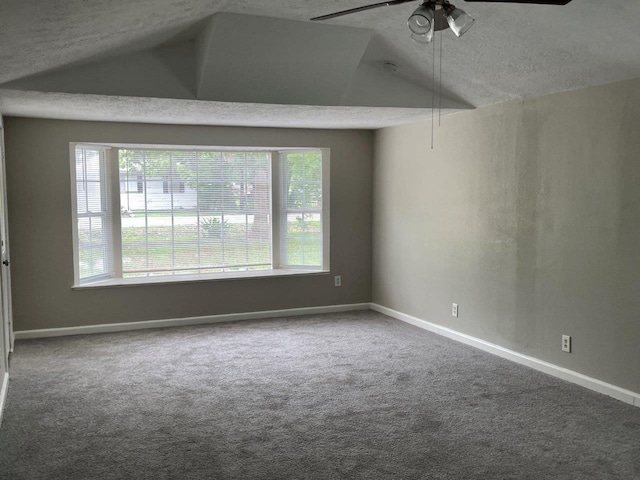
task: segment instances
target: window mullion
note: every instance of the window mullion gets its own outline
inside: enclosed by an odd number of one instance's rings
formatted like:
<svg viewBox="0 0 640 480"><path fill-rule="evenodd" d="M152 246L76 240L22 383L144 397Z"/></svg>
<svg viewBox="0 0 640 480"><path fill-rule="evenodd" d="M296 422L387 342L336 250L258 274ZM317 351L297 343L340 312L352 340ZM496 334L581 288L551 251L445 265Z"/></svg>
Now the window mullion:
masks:
<svg viewBox="0 0 640 480"><path fill-rule="evenodd" d="M306 224L307 192L306 184L307 180L306 173L306 155L303 155L302 162L302 177L303 187L302 204L303 212L301 215L302 221L301 244L301 248L302 258L301 265L306 265L306 243L307 231Z"/></svg>
<svg viewBox="0 0 640 480"><path fill-rule="evenodd" d="M198 273L202 273L201 234L201 219L200 186L199 173L200 169L200 153L195 151L195 176L196 180L195 184L196 194L196 220L197 244L198 266Z"/></svg>
<svg viewBox="0 0 640 480"><path fill-rule="evenodd" d="M325 270L329 270L330 266L330 149L321 149L322 156L321 177L321 190L322 194L321 201L322 208L321 217L322 258L322 268Z"/></svg>
<svg viewBox="0 0 640 480"><path fill-rule="evenodd" d="M249 212L247 206L247 193L248 189L247 166L247 158L245 153L245 160L243 166L243 187L242 192L243 198L245 222L245 263L249 264L249 242L250 238L249 231L249 220L248 222ZM254 206L254 226L256 219L255 216L255 204Z"/></svg>
<svg viewBox="0 0 640 480"><path fill-rule="evenodd" d="M174 171L173 152L169 151L169 170L170 188L171 220L171 232L172 262L172 266L175 270L176 266L176 254L175 231L175 213L174 206L175 208L174 199Z"/></svg>
<svg viewBox="0 0 640 480"><path fill-rule="evenodd" d="M107 220L111 225L111 245L112 251L111 264L113 276L117 278L122 278L123 274L122 259L122 238L120 186L119 175L119 149L113 148L107 152L107 187L110 194L110 202L111 216L107 216Z"/></svg>
<svg viewBox="0 0 640 480"><path fill-rule="evenodd" d="M145 250L146 268L148 271L150 267L149 258L148 221L148 188L145 188L144 197L144 203L145 225ZM147 158L146 151L143 151L142 159L143 167L143 175L145 187L147 187L149 184L147 180Z"/></svg>
<svg viewBox="0 0 640 480"><path fill-rule="evenodd" d="M221 181L221 200L220 204L221 214L221 219L220 226L221 230L220 237L221 241L222 259L222 265L226 265L225 250L225 233L224 229L225 219L225 202L226 198L224 186L225 184L225 174L224 174L226 158L226 155L223 151L222 157L220 177ZM227 271L224 268L223 271Z"/></svg>
<svg viewBox="0 0 640 480"><path fill-rule="evenodd" d="M271 201L271 242L272 268L276 269L281 267L282 239L282 223L283 219L282 210L282 186L283 184L280 171L280 160L281 156L280 152L272 152L271 157L271 187L270 191Z"/></svg>

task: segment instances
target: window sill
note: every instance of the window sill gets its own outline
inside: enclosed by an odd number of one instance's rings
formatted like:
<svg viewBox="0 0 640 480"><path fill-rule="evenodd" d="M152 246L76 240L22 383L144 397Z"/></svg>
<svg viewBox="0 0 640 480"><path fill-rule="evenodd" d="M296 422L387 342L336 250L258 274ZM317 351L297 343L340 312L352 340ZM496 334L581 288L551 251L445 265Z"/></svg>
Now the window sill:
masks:
<svg viewBox="0 0 640 480"><path fill-rule="evenodd" d="M192 275L127 278L121 278L98 281L87 284L73 285L72 290L78 290L102 288L159 285L191 283L262 278L270 278L294 276L304 276L328 274L330 270L287 269L274 269L274 270L234 272L230 272L214 274Z"/></svg>

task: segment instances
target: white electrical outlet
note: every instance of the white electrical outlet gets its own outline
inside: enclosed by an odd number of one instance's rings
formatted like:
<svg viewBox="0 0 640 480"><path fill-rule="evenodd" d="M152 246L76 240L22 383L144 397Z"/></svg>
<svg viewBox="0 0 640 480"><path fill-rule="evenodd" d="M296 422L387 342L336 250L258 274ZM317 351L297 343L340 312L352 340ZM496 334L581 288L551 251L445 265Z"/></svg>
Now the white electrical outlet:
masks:
<svg viewBox="0 0 640 480"><path fill-rule="evenodd" d="M340 277L339 275L334 277L334 281L335 287L341 287L342 283L341 282L341 275Z"/></svg>
<svg viewBox="0 0 640 480"><path fill-rule="evenodd" d="M562 351L566 352L571 353L571 336L567 335L562 335Z"/></svg>
<svg viewBox="0 0 640 480"><path fill-rule="evenodd" d="M454 317L458 317L458 304L454 303L452 305L452 316Z"/></svg>

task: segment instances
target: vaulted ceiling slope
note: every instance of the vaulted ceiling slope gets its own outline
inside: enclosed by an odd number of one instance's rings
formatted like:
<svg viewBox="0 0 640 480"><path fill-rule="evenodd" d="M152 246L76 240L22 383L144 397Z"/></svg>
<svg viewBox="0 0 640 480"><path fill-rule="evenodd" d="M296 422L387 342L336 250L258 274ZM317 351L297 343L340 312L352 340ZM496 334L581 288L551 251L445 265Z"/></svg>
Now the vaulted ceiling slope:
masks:
<svg viewBox="0 0 640 480"><path fill-rule="evenodd" d="M405 22L419 2L377 9L320 23L308 22L310 17L367 4L366 0L312 2L304 0L271 0L267 2L194 0L47 0L0 0L0 113L43 117L178 123L339 128L376 128L429 118L433 106L441 105L445 113L523 97L531 97L631 78L640 77L640 28L640 2L575 0L566 7L455 2L478 20L471 30L458 40L450 31L443 32L442 86L434 83L433 48L411 41ZM385 68L385 61L398 65L397 72Z"/></svg>

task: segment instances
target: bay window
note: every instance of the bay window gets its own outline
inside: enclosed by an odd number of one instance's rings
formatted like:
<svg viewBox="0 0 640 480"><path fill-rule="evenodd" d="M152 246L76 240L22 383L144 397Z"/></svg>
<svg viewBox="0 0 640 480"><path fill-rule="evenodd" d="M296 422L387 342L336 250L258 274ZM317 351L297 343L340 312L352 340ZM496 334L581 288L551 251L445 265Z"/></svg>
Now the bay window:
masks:
<svg viewBox="0 0 640 480"><path fill-rule="evenodd" d="M154 146L134 147L77 144L73 146L73 191L75 284L118 284L214 278L327 271L329 266L328 193L329 151L324 149L277 150L246 148L228 149Z"/></svg>

